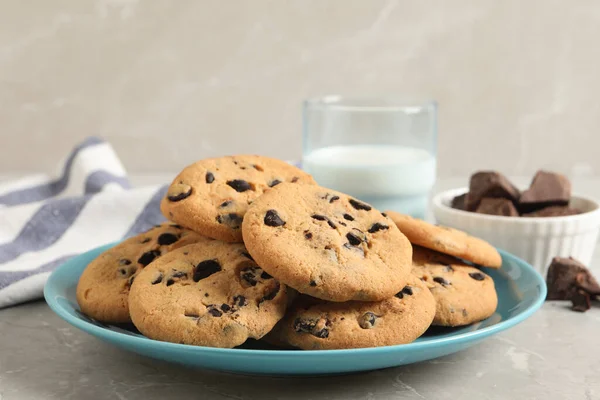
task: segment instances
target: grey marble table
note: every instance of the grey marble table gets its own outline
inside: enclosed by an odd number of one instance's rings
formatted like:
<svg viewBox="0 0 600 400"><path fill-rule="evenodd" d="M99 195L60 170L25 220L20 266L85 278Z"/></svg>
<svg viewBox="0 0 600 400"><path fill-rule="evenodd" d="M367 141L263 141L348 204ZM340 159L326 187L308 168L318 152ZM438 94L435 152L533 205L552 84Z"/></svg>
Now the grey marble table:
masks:
<svg viewBox="0 0 600 400"><path fill-rule="evenodd" d="M546 303L540 311L523 323L463 352L427 362L373 372L320 378L283 378L248 376L189 369L157 361L120 350L102 342L70 326L53 314L43 301L0 310L0 400L53 399L132 399L195 398L212 400L231 399L296 399L300 400L355 399L431 399L435 400L480 399L551 399L600 399L600 307L596 306L584 314L572 312L565 303ZM455 186L453 181L445 181L441 188ZM600 256L596 255L593 265L600 266ZM150 182L156 179L140 178L137 182Z"/></svg>

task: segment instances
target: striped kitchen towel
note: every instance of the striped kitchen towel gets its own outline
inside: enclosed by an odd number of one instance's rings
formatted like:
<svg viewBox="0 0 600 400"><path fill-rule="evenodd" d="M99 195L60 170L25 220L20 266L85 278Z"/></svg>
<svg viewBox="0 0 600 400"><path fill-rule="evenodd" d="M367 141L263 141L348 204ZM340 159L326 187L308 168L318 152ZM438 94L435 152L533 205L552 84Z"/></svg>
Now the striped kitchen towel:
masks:
<svg viewBox="0 0 600 400"><path fill-rule="evenodd" d="M134 235L164 221L159 209L159 203L166 190L166 185L137 188L131 188L123 166L110 145L101 139L91 137L75 147L62 166L62 170L57 176L39 175L28 177L11 182L0 182L0 308L42 297L43 286L48 276L55 268L74 256L106 243Z"/></svg>

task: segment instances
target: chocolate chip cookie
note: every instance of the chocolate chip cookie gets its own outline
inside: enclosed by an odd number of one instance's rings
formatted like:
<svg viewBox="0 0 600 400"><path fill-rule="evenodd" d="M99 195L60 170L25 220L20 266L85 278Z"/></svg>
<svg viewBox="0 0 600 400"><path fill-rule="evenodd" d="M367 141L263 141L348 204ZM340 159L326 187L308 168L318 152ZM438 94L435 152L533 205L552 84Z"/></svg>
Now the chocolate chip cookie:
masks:
<svg viewBox="0 0 600 400"><path fill-rule="evenodd" d="M77 301L83 313L101 322L114 323L125 323L130 321L128 302L128 297L131 284L143 268L162 255L172 250L195 242L213 240L201 236L191 231L171 223L164 223L144 233L128 239L104 252L91 262L84 271L79 281L76 292Z"/></svg>
<svg viewBox="0 0 600 400"><path fill-rule="evenodd" d="M410 243L389 218L370 206L345 194L314 185L295 185L282 183L260 197L249 207L243 222L243 239L250 253L263 269L287 285L305 294L325 300L340 302L351 300L378 301L391 297L405 287L410 272L412 249Z"/></svg>
<svg viewBox="0 0 600 400"><path fill-rule="evenodd" d="M411 275L406 286L394 296L379 302L359 302L353 301L340 303L328 302L303 296L296 301L283 319L269 336L270 342L278 343L283 342L295 347L306 350L340 349L385 346L410 343L420 336L428 329L435 315L435 300L423 282Z"/></svg>
<svg viewBox="0 0 600 400"><path fill-rule="evenodd" d="M177 343L226 348L238 346L250 338L258 339L267 334L283 316L288 302L288 289L257 265L250 257L244 245L217 241L206 241L187 246L165 255L142 271L133 283L129 299L131 318L136 327L148 338Z"/></svg>
<svg viewBox="0 0 600 400"><path fill-rule="evenodd" d="M266 157L249 155L239 155L201 160L187 167L174 179L161 203L161 211L169 219L181 225L210 237L229 242L242 242L241 225L247 208L256 198L273 187L283 182L314 184L313 177L286 162Z"/></svg>
<svg viewBox="0 0 600 400"><path fill-rule="evenodd" d="M495 312L498 301L493 280L487 275L478 269L470 266L452 257L418 246L414 246L413 253L413 274L420 278L428 286L436 301L436 311L433 325L452 327L466 325L488 318Z"/></svg>
<svg viewBox="0 0 600 400"><path fill-rule="evenodd" d="M483 240L469 235L462 231L447 227L434 225L420 219L417 219L410 216L391 211L386 211L386 213L394 222L403 234L407 236L411 243L466 260L479 265L494 268L499 268L502 263L501 257L497 250L487 242Z"/></svg>

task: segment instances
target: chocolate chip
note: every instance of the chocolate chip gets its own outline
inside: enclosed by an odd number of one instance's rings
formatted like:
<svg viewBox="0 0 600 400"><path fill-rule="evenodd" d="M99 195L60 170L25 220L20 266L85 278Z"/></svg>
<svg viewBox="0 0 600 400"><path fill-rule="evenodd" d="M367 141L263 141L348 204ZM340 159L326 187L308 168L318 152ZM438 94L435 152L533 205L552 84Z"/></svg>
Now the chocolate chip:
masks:
<svg viewBox="0 0 600 400"><path fill-rule="evenodd" d="M316 281L312 280L311 280L309 284L311 287L316 287L317 285Z"/></svg>
<svg viewBox="0 0 600 400"><path fill-rule="evenodd" d="M218 223L228 225L230 228L235 229L239 229L243 221L243 217L238 214L234 213L227 213L229 214L225 214L217 216L217 221Z"/></svg>
<svg viewBox="0 0 600 400"><path fill-rule="evenodd" d="M293 177L291 181L292 183L296 183L299 179L298 177Z"/></svg>
<svg viewBox="0 0 600 400"><path fill-rule="evenodd" d="M213 274L218 272L222 270L220 263L215 258L211 260L206 260L199 263L196 267L194 271L193 278L194 282L197 282L208 277Z"/></svg>
<svg viewBox="0 0 600 400"><path fill-rule="evenodd" d="M264 224L268 226L275 227L283 226L287 223L286 222L282 220L276 210L272 209L266 212L264 219Z"/></svg>
<svg viewBox="0 0 600 400"><path fill-rule="evenodd" d="M402 289L402 293L406 295L413 295L413 290L410 286L406 286Z"/></svg>
<svg viewBox="0 0 600 400"><path fill-rule="evenodd" d="M140 243L144 244L150 242L151 240L151 238L145 238L143 239L142 239Z"/></svg>
<svg viewBox="0 0 600 400"><path fill-rule="evenodd" d="M209 172L207 172L205 178L206 183L210 184L211 183L215 180L213 173Z"/></svg>
<svg viewBox="0 0 600 400"><path fill-rule="evenodd" d="M319 338L327 338L329 333L328 327L326 326L321 329L317 329L317 325L318 321L310 319L306 319L296 318L293 323L293 327L296 332L308 333L313 335Z"/></svg>
<svg viewBox="0 0 600 400"><path fill-rule="evenodd" d="M162 246L163 245L169 245L174 243L178 241L179 237L175 235L170 233L162 233L158 238L158 244Z"/></svg>
<svg viewBox="0 0 600 400"><path fill-rule="evenodd" d="M192 187L186 184L178 183L180 184L175 184L170 187L167 193L167 199L172 202L180 201L190 196L192 192Z"/></svg>
<svg viewBox="0 0 600 400"><path fill-rule="evenodd" d="M253 165L253 168L261 172L265 171L264 170L263 167L262 167L259 165Z"/></svg>
<svg viewBox="0 0 600 400"><path fill-rule="evenodd" d="M119 265L130 265L131 263L131 261L127 259L122 259L120 260L119 261Z"/></svg>
<svg viewBox="0 0 600 400"><path fill-rule="evenodd" d="M222 312L213 305L210 305L208 309L208 313L215 317L220 317L222 316Z"/></svg>
<svg viewBox="0 0 600 400"><path fill-rule="evenodd" d="M374 327L377 317L373 312L367 312L361 316L358 320L359 326L363 329L370 329Z"/></svg>
<svg viewBox="0 0 600 400"><path fill-rule="evenodd" d="M166 286L171 286L175 281L172 279L168 279L166 283Z"/></svg>
<svg viewBox="0 0 600 400"><path fill-rule="evenodd" d="M357 246L361 244L362 242L362 240L356 235L350 232L346 234L346 236L349 241L350 244L354 246Z"/></svg>
<svg viewBox="0 0 600 400"><path fill-rule="evenodd" d="M328 338L329 332L330 331L326 328L323 328L322 330L315 332L311 333L315 336L323 339Z"/></svg>
<svg viewBox="0 0 600 400"><path fill-rule="evenodd" d="M173 276L171 277L176 278L187 278L187 273L182 271L177 271L171 275Z"/></svg>
<svg viewBox="0 0 600 400"><path fill-rule="evenodd" d="M343 226L347 226L347 224L341 221L338 221L339 224Z"/></svg>
<svg viewBox="0 0 600 400"><path fill-rule="evenodd" d="M152 262L153 260L161 255L160 251L156 250L151 250L141 255L137 262L143 266L145 267L146 266Z"/></svg>
<svg viewBox="0 0 600 400"><path fill-rule="evenodd" d="M235 305L236 305L239 307L245 306L247 304L245 296L241 295L236 295L233 299Z"/></svg>
<svg viewBox="0 0 600 400"><path fill-rule="evenodd" d="M444 265L447 272L453 272L455 271L453 267L449 264L441 264Z"/></svg>
<svg viewBox="0 0 600 400"><path fill-rule="evenodd" d="M184 312L184 316L189 318L198 319L200 317L198 313L190 312Z"/></svg>
<svg viewBox="0 0 600 400"><path fill-rule="evenodd" d="M231 307L227 304L222 304L220 307L221 310L225 312L227 312L231 310Z"/></svg>
<svg viewBox="0 0 600 400"><path fill-rule="evenodd" d="M387 214L383 212L381 212L381 215L386 218L387 218Z"/></svg>
<svg viewBox="0 0 600 400"><path fill-rule="evenodd" d="M281 183L281 181L277 179L275 179L268 183L268 184L269 187L273 187Z"/></svg>
<svg viewBox="0 0 600 400"><path fill-rule="evenodd" d="M450 285L450 283L442 277L433 277L433 281L442 285L442 286L446 286Z"/></svg>
<svg viewBox="0 0 600 400"><path fill-rule="evenodd" d="M230 200L228 200L223 202L219 205L219 208L224 208L232 204L234 202Z"/></svg>
<svg viewBox="0 0 600 400"><path fill-rule="evenodd" d="M272 279L272 276L267 273L268 272L263 271L260 276L261 276L261 278L266 280L268 279Z"/></svg>
<svg viewBox="0 0 600 400"><path fill-rule="evenodd" d="M333 203L335 201L340 199L340 197L336 195L336 196L331 197L331 200L330 198L329 203Z"/></svg>
<svg viewBox="0 0 600 400"><path fill-rule="evenodd" d="M280 290L280 284L277 282L273 290L272 290L264 296L263 297L260 302L273 300L279 292Z"/></svg>
<svg viewBox="0 0 600 400"><path fill-rule="evenodd" d="M250 286L256 286L260 279L266 279L262 277L263 270L257 266L248 266L240 271L240 278ZM267 279L271 279L270 275Z"/></svg>
<svg viewBox="0 0 600 400"><path fill-rule="evenodd" d="M469 273L469 276L474 279L478 281L482 281L485 280L485 276L482 273L476 272L472 273Z"/></svg>
<svg viewBox="0 0 600 400"><path fill-rule="evenodd" d="M344 219L351 221L354 221L354 218L350 215L346 213L346 214L343 215Z"/></svg>
<svg viewBox="0 0 600 400"><path fill-rule="evenodd" d="M252 185L246 181L245 180L235 179L237 180L226 181L227 185L231 187L238 192L244 192L250 190L252 190Z"/></svg>
<svg viewBox="0 0 600 400"><path fill-rule="evenodd" d="M372 209L371 206L368 205L360 202L354 199L349 199L349 203L357 210L362 210L369 211Z"/></svg>
<svg viewBox="0 0 600 400"><path fill-rule="evenodd" d="M381 230L385 230L389 229L389 226L383 224L377 223L373 224L368 230L369 233L375 233Z"/></svg>
<svg viewBox="0 0 600 400"><path fill-rule="evenodd" d="M308 231L304 231L304 235L305 239L309 240L312 239L313 235L312 233Z"/></svg>
<svg viewBox="0 0 600 400"><path fill-rule="evenodd" d="M134 275L130 277L128 283L129 286L131 286L134 281L134 280L136 276L137 275Z"/></svg>
<svg viewBox="0 0 600 400"><path fill-rule="evenodd" d="M328 225L332 228L335 229L337 228L335 224L328 218L326 216L315 214L314 213L311 217L316 220L323 221L327 221Z"/></svg>
<svg viewBox="0 0 600 400"><path fill-rule="evenodd" d="M151 281L151 284L155 285L156 284L161 283L163 278L163 274L161 273Z"/></svg>
<svg viewBox="0 0 600 400"><path fill-rule="evenodd" d="M242 252L241 254L245 257L249 259L254 261L250 254L247 252Z"/></svg>

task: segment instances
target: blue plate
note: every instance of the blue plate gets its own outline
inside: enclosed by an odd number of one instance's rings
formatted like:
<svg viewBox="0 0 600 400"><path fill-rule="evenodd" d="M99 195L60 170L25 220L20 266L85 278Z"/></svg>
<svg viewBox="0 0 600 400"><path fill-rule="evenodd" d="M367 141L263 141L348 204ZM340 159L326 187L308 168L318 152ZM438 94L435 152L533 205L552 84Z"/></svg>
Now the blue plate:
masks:
<svg viewBox="0 0 600 400"><path fill-rule="evenodd" d="M79 311L75 294L78 279L89 262L114 244L97 248L70 260L55 270L49 278L44 290L45 299L53 311L70 324L101 339L133 352L159 359L195 367L242 373L278 375L335 374L379 369L424 361L460 351L479 342L488 337L511 327L531 316L542 304L546 296L546 285L541 276L526 262L506 252L501 252L503 260L502 268L498 270L489 269L485 271L493 278L497 289L499 301L496 313L486 320L466 327L451 329L432 329L412 344L373 348L315 351L279 350L258 341L248 341L242 348L226 349L194 346L157 341L146 338L131 326L106 325L88 318Z"/></svg>

